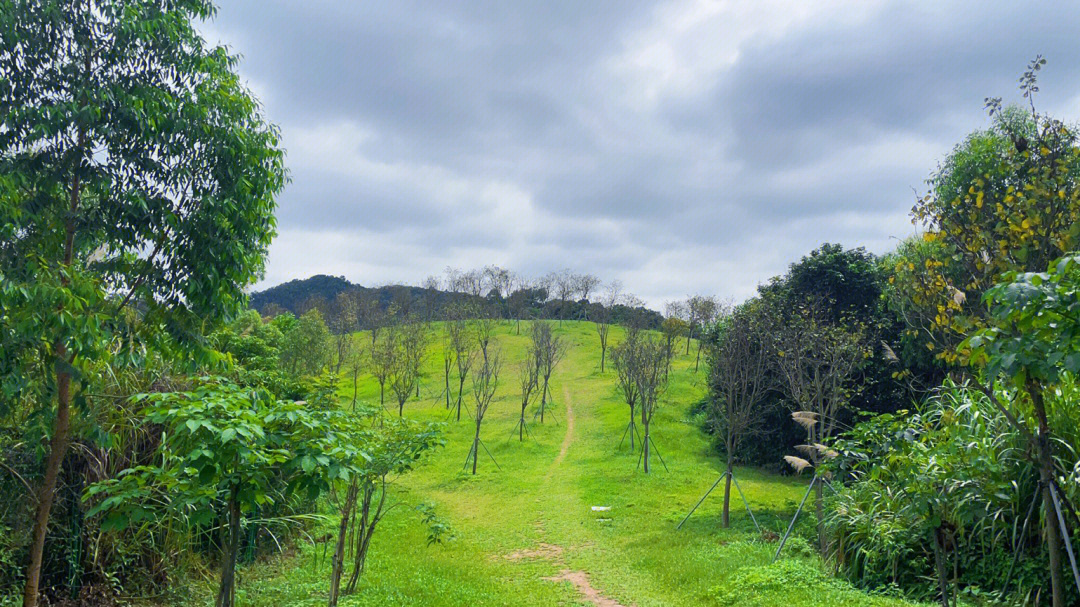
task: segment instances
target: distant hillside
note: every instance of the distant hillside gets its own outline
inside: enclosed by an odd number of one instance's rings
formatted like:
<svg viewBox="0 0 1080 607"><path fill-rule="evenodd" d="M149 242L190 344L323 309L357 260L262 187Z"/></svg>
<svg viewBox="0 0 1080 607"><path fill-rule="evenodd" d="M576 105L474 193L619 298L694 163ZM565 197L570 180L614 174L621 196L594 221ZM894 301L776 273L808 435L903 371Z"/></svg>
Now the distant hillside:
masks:
<svg viewBox="0 0 1080 607"><path fill-rule="evenodd" d="M429 320L443 320L454 303L482 305L504 318L520 318L573 319L596 318L605 310L601 304L587 300L567 301L549 299L546 289L532 288L517 290L504 299L494 290L485 296L420 287L397 285L366 287L352 283L340 276L316 275L306 279L297 279L251 294L250 306L265 316L273 316L287 311L298 316L313 308L319 308L332 326L335 313L334 301L343 293L354 294L364 305L360 307L385 312L392 307L400 313L417 315ZM642 307L632 308L618 304L611 309L612 323L625 324L632 318L647 328L658 328L664 317L655 311Z"/></svg>

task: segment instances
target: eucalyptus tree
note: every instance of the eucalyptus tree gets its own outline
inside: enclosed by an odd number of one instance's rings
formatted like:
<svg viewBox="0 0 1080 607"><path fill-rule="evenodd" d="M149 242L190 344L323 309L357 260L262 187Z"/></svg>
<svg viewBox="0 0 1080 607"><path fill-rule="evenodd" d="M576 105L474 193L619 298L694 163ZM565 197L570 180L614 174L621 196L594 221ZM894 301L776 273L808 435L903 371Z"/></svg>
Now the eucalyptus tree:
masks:
<svg viewBox="0 0 1080 607"><path fill-rule="evenodd" d="M171 342L187 353L201 349L197 335L204 326L237 313L244 307L244 290L258 278L274 229L275 197L287 180L276 128L264 120L259 106L233 71L237 60L223 48L206 45L192 24L213 17L214 5L205 0L171 2L100 0L51 3L29 0L0 2L0 296L14 334L2 368L4 387L43 404L51 427L45 466L38 490L22 600L27 607L37 605L45 539L58 476L71 439L71 404L85 389L95 363L118 352L110 336L125 334L119 345L134 352Z"/></svg>
<svg viewBox="0 0 1080 607"><path fill-rule="evenodd" d="M531 346L538 361L540 382L540 395L541 401L537 413L543 423L550 393L550 377L567 352L568 346L560 336L554 335L551 324L544 321L535 321L532 326L531 336L532 340Z"/></svg>
<svg viewBox="0 0 1080 607"><path fill-rule="evenodd" d="M587 303L590 295L602 282L599 278L591 274L578 274L573 276L575 284L574 289L576 294ZM586 304L583 308L584 320L588 320L588 307Z"/></svg>
<svg viewBox="0 0 1080 607"><path fill-rule="evenodd" d="M479 456L479 450L483 445L480 435L482 422L489 408L497 389L502 365L500 352L496 349L487 357L482 360L472 377L472 389L475 407L474 411L475 431L474 438L466 464L467 466L471 457L472 474L476 475Z"/></svg>

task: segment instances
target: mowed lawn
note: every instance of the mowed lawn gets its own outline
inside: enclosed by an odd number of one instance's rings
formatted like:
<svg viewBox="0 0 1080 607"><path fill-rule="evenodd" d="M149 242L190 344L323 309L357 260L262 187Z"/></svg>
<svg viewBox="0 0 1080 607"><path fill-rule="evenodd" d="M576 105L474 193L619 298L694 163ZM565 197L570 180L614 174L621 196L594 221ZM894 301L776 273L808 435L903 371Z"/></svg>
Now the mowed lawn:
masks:
<svg viewBox="0 0 1080 607"><path fill-rule="evenodd" d="M758 534L737 497L733 501L732 529L720 529L721 492L715 492L680 531L675 526L720 474L720 461L690 410L705 394L706 369L694 373L694 350L680 349L653 425L654 442L668 469L655 457L648 476L638 467L639 449L631 453L629 439L618 445L628 422L628 409L620 397L613 368L601 374L599 340L593 323L567 321L555 330L571 347L552 379L553 404L543 424L528 414L530 437L520 443L515 431L519 410L517 370L529 341L524 321L518 336L513 324L500 324L496 343L504 361L497 398L483 423L482 438L499 467L482 450L476 477L463 469L474 427L469 419L453 420L443 405L442 328L435 325L420 399L405 404L406 418L446 422L446 444L410 474L394 481L389 501L397 504L378 528L357 594L344 597L342 605L583 605L898 606L912 603L864 593L828 576L804 539L814 532L810 517L801 523L779 563L770 564L777 543L809 481L740 468L736 473L766 537ZM239 605L324 605L333 542L300 542L296 552L243 569L237 591ZM453 529L453 538L439 545L427 546L427 530L415 508L428 503ZM360 399L378 403L378 384L367 374L361 378ZM198 589L189 601L201 605L211 596L208 589ZM341 392L345 404L352 395L351 381L342 379ZM321 537L334 526L329 521L312 537ZM622 340L622 330L614 327L611 342ZM466 402L471 406L470 382L466 382Z"/></svg>

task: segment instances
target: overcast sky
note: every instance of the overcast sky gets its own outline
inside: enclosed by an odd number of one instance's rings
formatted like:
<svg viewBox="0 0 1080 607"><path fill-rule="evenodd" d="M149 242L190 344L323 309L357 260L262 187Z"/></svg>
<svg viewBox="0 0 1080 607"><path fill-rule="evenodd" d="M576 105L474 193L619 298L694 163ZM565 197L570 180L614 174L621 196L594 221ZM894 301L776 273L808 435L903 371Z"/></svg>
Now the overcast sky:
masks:
<svg viewBox="0 0 1080 607"><path fill-rule="evenodd" d="M343 276L359 284L413 283L452 266L467 268L493 263L534 275L565 267L616 280L654 306L695 292L738 299L826 240L883 254L914 230L907 214L932 169L967 132L987 126L983 97L1020 101L1015 82L1029 60L1040 53L1050 60L1041 77L1040 107L1073 122L1080 103L1080 11L1056 2L973 2L689 1L387 2L340 0L225 0L204 34L242 56L240 71L282 133L292 180L279 198L279 235L271 248L264 287L320 273Z"/></svg>

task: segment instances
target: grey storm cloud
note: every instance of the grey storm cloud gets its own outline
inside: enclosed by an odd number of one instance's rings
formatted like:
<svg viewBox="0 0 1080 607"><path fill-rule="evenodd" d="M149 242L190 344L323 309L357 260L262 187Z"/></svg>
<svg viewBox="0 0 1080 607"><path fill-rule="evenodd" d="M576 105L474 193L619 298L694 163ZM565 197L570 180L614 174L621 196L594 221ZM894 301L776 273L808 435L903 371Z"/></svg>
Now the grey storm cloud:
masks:
<svg viewBox="0 0 1080 607"><path fill-rule="evenodd" d="M1048 56L1038 103L1066 120L1075 120L1080 94L1080 47L1073 42L1080 23L1080 8L1062 3L781 1L565 2L392 2L228 0L203 32L241 55L240 71L281 130L293 179L280 198L279 237L272 247L264 286L317 273L341 274L359 283L416 282L449 266L469 267L495 263L536 275L565 266L619 281L654 305L698 291L738 299L826 240L883 253L914 231L906 213L934 167L965 134L987 125L982 98L995 95L1017 102L1016 78L1035 54Z"/></svg>

